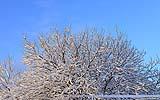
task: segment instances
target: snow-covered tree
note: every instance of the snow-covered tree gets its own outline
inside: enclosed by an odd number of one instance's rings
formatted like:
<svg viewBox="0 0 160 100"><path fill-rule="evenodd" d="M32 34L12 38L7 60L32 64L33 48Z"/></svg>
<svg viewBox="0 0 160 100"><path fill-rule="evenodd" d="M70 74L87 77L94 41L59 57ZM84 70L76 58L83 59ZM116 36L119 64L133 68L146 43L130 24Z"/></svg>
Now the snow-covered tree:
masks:
<svg viewBox="0 0 160 100"><path fill-rule="evenodd" d="M103 95L116 94L159 94L160 78L159 72L156 67L160 60L159 59L151 60L148 64L144 63L144 58L145 52L142 52L135 48L123 35L119 34L114 37L110 35L105 35L95 30L89 30L75 34L71 30L67 28L62 32L56 30L50 34L46 36L40 36L37 44L25 38L25 49L23 62L27 66L27 70L19 75L10 86L12 91L11 92L6 88L1 88L2 92L0 92L2 95L10 93L13 100L56 100L79 99L72 96L85 95L95 95L99 94ZM4 92L7 91L8 93Z"/></svg>
<svg viewBox="0 0 160 100"><path fill-rule="evenodd" d="M14 81L16 74L13 68L13 64L11 58L8 58L8 59L1 63L0 66L0 99L3 100L12 100L14 99L13 92L14 94L13 90L14 91L13 87L15 87L14 85L15 81Z"/></svg>

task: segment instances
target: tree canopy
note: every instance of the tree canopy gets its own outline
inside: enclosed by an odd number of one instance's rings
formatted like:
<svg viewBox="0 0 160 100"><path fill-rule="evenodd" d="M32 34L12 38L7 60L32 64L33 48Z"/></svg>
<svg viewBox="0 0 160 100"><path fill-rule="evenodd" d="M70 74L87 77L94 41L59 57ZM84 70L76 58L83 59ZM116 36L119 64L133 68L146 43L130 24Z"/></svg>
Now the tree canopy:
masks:
<svg viewBox="0 0 160 100"><path fill-rule="evenodd" d="M26 38L24 40L24 52L23 61L27 68L24 72L17 74L12 70L12 66L10 60L4 64L2 63L0 67L0 99L3 100L58 100L76 99L70 96L83 95L98 95L96 94L104 95L108 95L115 94L119 95L134 94L160 94L160 72L156 67L159 63L160 60L158 58L147 63L144 62L145 52L139 50L132 45L130 41L125 38L122 34L117 33L117 36L113 36L109 34L104 34L94 29L91 29L77 33L72 32L71 29L66 29L63 31L55 30L48 35L39 36L37 43L33 42Z"/></svg>

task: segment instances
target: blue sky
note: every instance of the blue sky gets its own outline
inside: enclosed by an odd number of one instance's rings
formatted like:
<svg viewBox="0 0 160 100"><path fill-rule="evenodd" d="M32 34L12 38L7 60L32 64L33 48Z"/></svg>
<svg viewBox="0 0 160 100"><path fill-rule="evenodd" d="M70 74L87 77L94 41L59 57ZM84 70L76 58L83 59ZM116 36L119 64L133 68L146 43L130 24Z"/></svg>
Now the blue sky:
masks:
<svg viewBox="0 0 160 100"><path fill-rule="evenodd" d="M160 1L158 0L0 0L0 59L3 60L9 55L13 57L18 67L20 64L20 60L22 56L23 48L23 34L26 33L31 39L35 39L38 33L48 31L51 27L55 26L59 27L63 27L67 25L71 25L74 30L78 30L83 29L87 26L92 27L103 28L109 33L115 32L115 28L118 26L119 29L126 34L129 40L132 40L133 45L135 45L138 49L147 51L147 57L158 55L160 54L160 44L159 46L160 40Z"/></svg>

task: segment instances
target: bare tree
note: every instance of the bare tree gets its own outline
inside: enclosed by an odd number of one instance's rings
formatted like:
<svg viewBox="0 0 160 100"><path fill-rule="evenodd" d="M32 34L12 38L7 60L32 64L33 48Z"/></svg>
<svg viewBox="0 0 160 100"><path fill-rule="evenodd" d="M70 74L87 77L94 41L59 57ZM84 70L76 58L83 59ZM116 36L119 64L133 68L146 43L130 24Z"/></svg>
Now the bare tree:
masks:
<svg viewBox="0 0 160 100"><path fill-rule="evenodd" d="M47 36L39 36L39 43L35 43L25 38L25 52L23 61L26 66L27 64L27 70L23 73L14 81L15 83L14 87L12 87L12 92L14 100L48 100L52 99L56 100L77 99L72 96L84 95L94 95L99 94L103 95L108 94L159 94L159 88L160 84L159 72L156 67L160 60L152 60L147 64L144 63L144 58L145 52L141 52L133 46L131 44L123 35L119 34L115 37L108 35L104 35L94 29L85 31L78 34L74 34L70 29L65 29L64 33L56 30L51 34Z"/></svg>
<svg viewBox="0 0 160 100"><path fill-rule="evenodd" d="M16 75L16 74L13 68L13 64L11 59L9 56L9 58L0 64L0 99L3 100L11 100L15 97L13 95L14 79Z"/></svg>

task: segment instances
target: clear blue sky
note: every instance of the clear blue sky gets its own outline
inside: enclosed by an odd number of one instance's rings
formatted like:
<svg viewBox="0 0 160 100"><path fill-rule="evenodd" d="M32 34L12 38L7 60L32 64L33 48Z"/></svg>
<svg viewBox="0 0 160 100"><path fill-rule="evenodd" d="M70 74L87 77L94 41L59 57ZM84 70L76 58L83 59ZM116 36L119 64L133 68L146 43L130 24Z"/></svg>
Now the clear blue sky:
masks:
<svg viewBox="0 0 160 100"><path fill-rule="evenodd" d="M17 65L19 65L23 50L23 43L22 41L23 33L28 33L31 39L34 39L39 32L43 32L50 29L50 27L55 26L62 27L66 25L71 24L74 29L78 30L82 29L86 27L86 25L92 27L92 26L105 29L109 32L114 32L115 27L118 26L121 31L125 33L135 46L141 50L147 50L147 56L155 56L156 54L160 54L160 13L160 0L1 0L0 3L0 58L1 60L5 58L10 54L16 61Z"/></svg>

